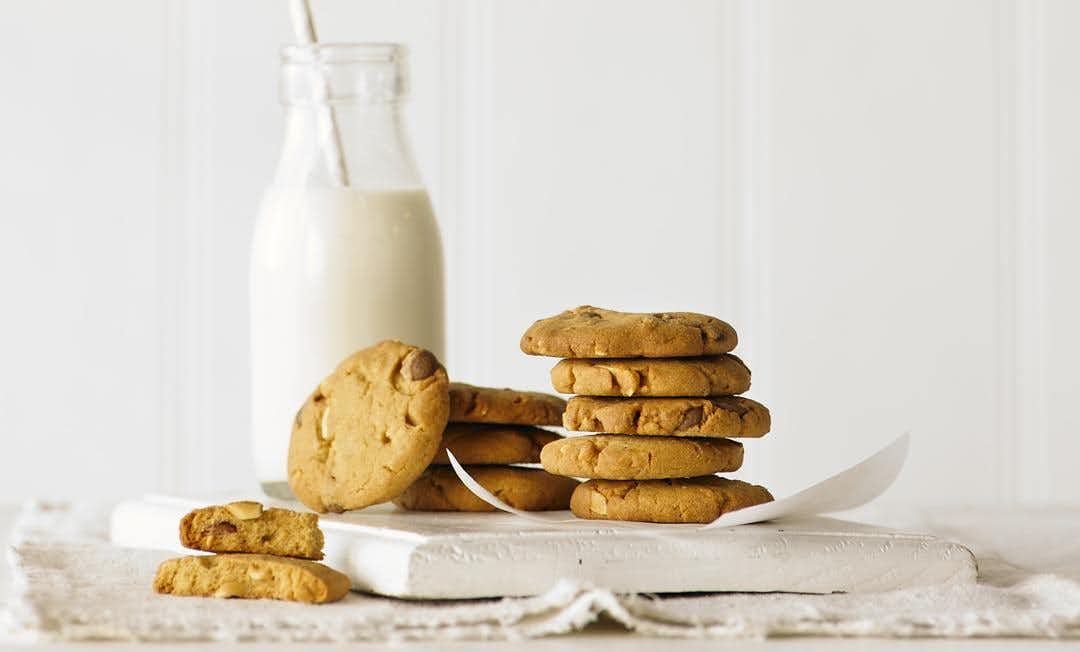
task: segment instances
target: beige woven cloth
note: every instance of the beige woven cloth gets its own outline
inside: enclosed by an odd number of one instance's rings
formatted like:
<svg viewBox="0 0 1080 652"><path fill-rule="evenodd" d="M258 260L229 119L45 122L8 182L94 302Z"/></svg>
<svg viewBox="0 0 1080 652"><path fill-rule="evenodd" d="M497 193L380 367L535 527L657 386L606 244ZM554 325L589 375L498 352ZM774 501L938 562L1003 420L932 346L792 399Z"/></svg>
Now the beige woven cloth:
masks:
<svg viewBox="0 0 1080 652"><path fill-rule="evenodd" d="M1026 546L996 536L992 527L981 534L987 546L971 539L985 524L973 523L945 535L974 547L980 558L980 584L934 587L870 595L719 594L678 596L617 595L602 588L563 583L537 597L494 600L406 601L353 593L340 603L318 606L269 601L182 599L156 595L150 587L156 565L169 554L119 548L107 543L107 507L71 507L34 503L23 508L9 551L15 582L12 600L0 614L0 637L37 640L213 641L312 641L514 639L552 635L581 629L605 614L633 632L651 635L700 638L761 638L778 635L941 637L997 636L1080 637L1080 551L1074 543L1080 533L1080 518L1045 520L1058 528L1053 534L1034 531L1026 536L1042 538L1038 556L1021 559Z"/></svg>

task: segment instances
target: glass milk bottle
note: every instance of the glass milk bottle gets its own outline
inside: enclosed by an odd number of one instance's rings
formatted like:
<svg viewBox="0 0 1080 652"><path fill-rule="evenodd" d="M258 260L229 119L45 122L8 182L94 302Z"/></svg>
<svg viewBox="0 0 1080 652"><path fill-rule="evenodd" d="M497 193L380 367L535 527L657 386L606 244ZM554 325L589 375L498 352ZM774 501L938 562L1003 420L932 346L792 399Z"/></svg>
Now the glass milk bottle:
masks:
<svg viewBox="0 0 1080 652"><path fill-rule="evenodd" d="M291 498L287 482L287 453L294 414L317 384L348 354L384 339L397 339L432 350L442 360L444 349L443 255L439 233L427 192L421 182L404 130L401 108L406 88L405 48L394 44L293 45L282 50L281 99L286 111L283 144L274 180L265 192L255 230L250 269L254 461L257 476L265 492L272 497Z"/></svg>

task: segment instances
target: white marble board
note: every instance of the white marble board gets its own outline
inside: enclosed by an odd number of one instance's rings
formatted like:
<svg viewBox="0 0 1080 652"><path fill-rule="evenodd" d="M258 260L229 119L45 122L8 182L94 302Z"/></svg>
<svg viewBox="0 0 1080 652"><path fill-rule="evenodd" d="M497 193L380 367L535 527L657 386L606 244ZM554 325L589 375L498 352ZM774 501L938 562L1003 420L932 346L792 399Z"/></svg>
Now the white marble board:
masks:
<svg viewBox="0 0 1080 652"><path fill-rule="evenodd" d="M326 535L325 563L348 574L356 590L404 598L467 598L534 595L543 592L562 579L584 581L619 592L646 593L721 591L826 593L835 592L874 592L938 583L975 581L975 559L965 547L928 535L901 533L863 524L818 517L701 531L697 526L681 525L628 528L602 520L550 525L528 521L506 514L431 513L398 511L391 506L379 506L358 512L321 516L320 525ZM178 521L189 509L230 500L222 495L200 500L149 495L144 499L122 503L112 512L111 537L118 545L185 552L178 542ZM297 504L266 501L271 504L302 510Z"/></svg>

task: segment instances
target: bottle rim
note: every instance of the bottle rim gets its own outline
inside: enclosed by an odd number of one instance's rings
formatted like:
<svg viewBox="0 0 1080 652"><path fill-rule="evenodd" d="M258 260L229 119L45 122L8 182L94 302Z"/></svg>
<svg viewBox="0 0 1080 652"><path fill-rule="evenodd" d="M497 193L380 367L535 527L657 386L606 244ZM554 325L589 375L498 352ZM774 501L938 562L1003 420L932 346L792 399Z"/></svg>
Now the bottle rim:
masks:
<svg viewBox="0 0 1080 652"><path fill-rule="evenodd" d="M373 104L399 101L407 97L408 91L407 51L404 45L385 42L368 43L322 43L284 46L281 50L280 79L280 102L286 106L315 106L323 104Z"/></svg>
<svg viewBox="0 0 1080 652"><path fill-rule="evenodd" d="M404 44L386 42L353 43L339 42L332 43L294 44L282 46L280 50L282 64L312 64L392 63L401 61L408 57L408 49Z"/></svg>

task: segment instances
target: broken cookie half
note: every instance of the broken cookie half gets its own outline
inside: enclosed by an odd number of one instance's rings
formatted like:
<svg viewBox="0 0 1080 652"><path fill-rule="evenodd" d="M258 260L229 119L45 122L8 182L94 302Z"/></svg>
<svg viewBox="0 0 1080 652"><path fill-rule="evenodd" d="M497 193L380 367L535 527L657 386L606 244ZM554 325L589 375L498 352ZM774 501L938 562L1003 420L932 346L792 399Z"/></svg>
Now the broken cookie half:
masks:
<svg viewBox="0 0 1080 652"><path fill-rule="evenodd" d="M155 592L180 596L235 598L275 599L308 603L325 603L340 600L348 593L350 583L347 576L320 563L307 560L256 554L219 554L215 555L182 557L166 560L159 566L154 581Z"/></svg>
<svg viewBox="0 0 1080 652"><path fill-rule="evenodd" d="M319 560L323 558L324 535L318 528L318 515L277 508L264 509L260 503L252 501L241 501L222 505L210 506L194 510L181 519L179 531L182 545L195 550L221 553L240 552Z"/></svg>

